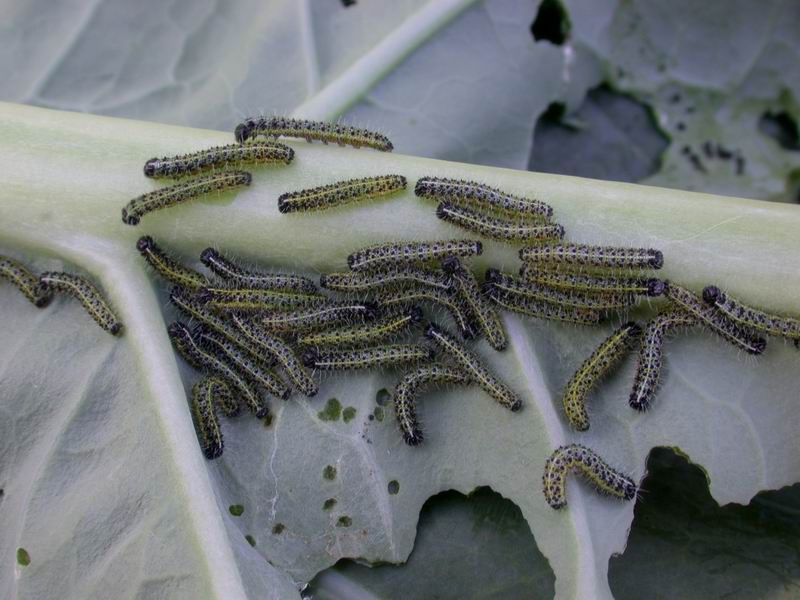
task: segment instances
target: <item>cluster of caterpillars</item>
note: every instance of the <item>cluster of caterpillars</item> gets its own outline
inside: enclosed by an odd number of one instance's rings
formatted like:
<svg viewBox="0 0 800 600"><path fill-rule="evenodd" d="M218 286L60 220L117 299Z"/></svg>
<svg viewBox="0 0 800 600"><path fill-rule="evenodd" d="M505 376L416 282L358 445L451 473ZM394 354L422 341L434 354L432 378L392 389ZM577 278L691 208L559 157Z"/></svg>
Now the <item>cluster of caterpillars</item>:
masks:
<svg viewBox="0 0 800 600"><path fill-rule="evenodd" d="M223 452L216 408L229 415L232 398L244 401L259 418L269 413L255 386L285 400L292 389L311 397L319 389L313 374L318 371L409 366L394 390L396 414L404 442L414 447L423 441L415 401L424 385L478 385L511 412L520 410L524 401L493 374L464 341L483 337L496 352L509 345L499 312L505 310L529 317L592 326L635 307L643 298L666 297L666 306L644 326L631 321L615 329L576 371L563 392L563 409L569 423L577 432L589 429L588 396L602 378L638 347L639 362L628 404L641 412L650 407L659 384L665 338L680 329L702 325L749 354L761 354L766 346L762 334L785 337L800 345L800 321L745 306L711 285L700 295L652 275L665 264L662 252L653 248L613 247L565 241L566 229L553 219L553 208L540 200L510 193L479 182L424 176L415 182L415 195L438 202L435 215L444 222L491 240L521 245L518 275L488 268L481 283L469 267L468 260L483 253L483 241L471 239L390 242L359 249L346 258L349 271L322 274L319 287L345 297L329 297L312 281L296 274L246 271L210 248L203 253L202 262L222 280L218 283L173 261L148 238L140 239L140 250L159 273L176 284L171 301L198 324L192 329L178 322L170 326L170 336L187 361L211 373L194 388L194 412L207 457L212 458ZM287 136L391 152L393 144L381 134L349 126L281 117L245 119L235 130L237 144L147 162L144 173L150 177L183 177L212 169L210 173L137 197L123 209L123 221L134 226L144 214L211 192L249 185L251 174L227 168L239 164L291 164L295 152L275 139ZM402 192L408 185L403 175L387 174L346 180L282 194L277 201L280 213L319 211ZM635 497L635 486L588 449L576 445L559 448L547 463L544 494L555 509L566 504L561 476L568 471L584 472L599 490L627 499ZM423 317L422 307L437 306L449 314L462 339ZM413 337L408 343L391 343L399 336ZM422 329L426 341L412 335Z"/></svg>

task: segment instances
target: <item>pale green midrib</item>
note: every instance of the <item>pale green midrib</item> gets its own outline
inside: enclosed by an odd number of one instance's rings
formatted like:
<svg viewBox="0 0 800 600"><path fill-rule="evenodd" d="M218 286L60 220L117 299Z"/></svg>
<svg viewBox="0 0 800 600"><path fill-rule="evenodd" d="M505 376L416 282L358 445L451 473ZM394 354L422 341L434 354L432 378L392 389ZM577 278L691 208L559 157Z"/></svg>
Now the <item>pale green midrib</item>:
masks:
<svg viewBox="0 0 800 600"><path fill-rule="evenodd" d="M331 83L315 93L292 112L292 116L311 119L328 120L337 118L369 93L373 87L392 72L401 62L437 32L448 24L477 0L430 0L427 4L410 16L375 46L357 60ZM305 52L316 52L315 48L305 43ZM315 68L318 62L307 57L308 64ZM312 79L315 83L319 79Z"/></svg>

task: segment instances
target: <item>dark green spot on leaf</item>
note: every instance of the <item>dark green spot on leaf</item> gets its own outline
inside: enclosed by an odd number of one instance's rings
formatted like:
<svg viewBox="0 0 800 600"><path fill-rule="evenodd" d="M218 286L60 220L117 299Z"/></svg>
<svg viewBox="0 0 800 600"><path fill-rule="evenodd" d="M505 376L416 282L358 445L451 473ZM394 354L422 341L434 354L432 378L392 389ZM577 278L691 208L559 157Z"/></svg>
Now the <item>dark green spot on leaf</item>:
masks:
<svg viewBox="0 0 800 600"><path fill-rule="evenodd" d="M323 477L328 480L334 480L337 474L337 471L335 467L331 465L327 465L323 470Z"/></svg>
<svg viewBox="0 0 800 600"><path fill-rule="evenodd" d="M329 498L324 501L323 508L323 510L328 511L332 509L337 503L337 500L334 498Z"/></svg>
<svg viewBox="0 0 800 600"><path fill-rule="evenodd" d="M28 566L31 561L29 553L23 548L17 548L17 563L22 566Z"/></svg>
<svg viewBox="0 0 800 600"><path fill-rule="evenodd" d="M337 527L349 527L352 525L352 521L351 517L345 515L339 518L336 524Z"/></svg>
<svg viewBox="0 0 800 600"><path fill-rule="evenodd" d="M388 493L391 495L396 495L399 491L400 486L398 481L397 480L393 480L388 483Z"/></svg>
<svg viewBox="0 0 800 600"><path fill-rule="evenodd" d="M342 413L342 418L345 423L349 422L355 418L357 411L355 407L350 406L345 408Z"/></svg>
<svg viewBox="0 0 800 600"><path fill-rule="evenodd" d="M244 507L241 505L230 505L229 510L230 514L237 517L242 515L244 511Z"/></svg>
<svg viewBox="0 0 800 600"><path fill-rule="evenodd" d="M339 419L341 415L342 409L341 403L336 398L332 398L327 401L324 410L318 412L318 417L324 421L335 421Z"/></svg>
<svg viewBox="0 0 800 600"><path fill-rule="evenodd" d="M278 535L282 533L285 529L285 525L281 523L277 523L272 529L272 533L276 535Z"/></svg>
<svg viewBox="0 0 800 600"><path fill-rule="evenodd" d="M251 535L250 536L249 534L245 536L245 538L250 545L254 547L256 546L256 542L255 538Z"/></svg>

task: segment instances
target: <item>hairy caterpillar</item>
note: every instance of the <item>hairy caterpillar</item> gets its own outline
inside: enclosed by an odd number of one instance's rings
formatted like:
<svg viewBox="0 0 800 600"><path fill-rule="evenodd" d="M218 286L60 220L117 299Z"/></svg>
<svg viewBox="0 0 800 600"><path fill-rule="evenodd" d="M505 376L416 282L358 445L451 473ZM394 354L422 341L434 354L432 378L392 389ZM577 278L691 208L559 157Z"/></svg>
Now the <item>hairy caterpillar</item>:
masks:
<svg viewBox="0 0 800 600"><path fill-rule="evenodd" d="M212 309L222 311L256 311L318 305L326 303L328 298L318 294L308 294L301 292L297 292L258 288L220 287L205 287L198 290L197 296L200 302L207 304Z"/></svg>
<svg viewBox="0 0 800 600"><path fill-rule="evenodd" d="M170 291L170 300L173 305L186 315L195 319L209 328L219 333L244 351L254 360L259 360L261 353L258 347L254 345L229 324L229 322L207 310L189 291L176 286Z"/></svg>
<svg viewBox="0 0 800 600"><path fill-rule="evenodd" d="M364 248L348 256L347 261L352 271L361 271L395 265L401 265L438 260L450 255L464 257L480 255L483 250L481 242L470 240L446 240L448 241L384 243Z"/></svg>
<svg viewBox="0 0 800 600"><path fill-rule="evenodd" d="M418 344L392 344L386 345L330 352L308 351L303 355L303 362L307 367L322 370L344 370L369 369L432 360L434 356L433 350L429 347Z"/></svg>
<svg viewBox="0 0 800 600"><path fill-rule="evenodd" d="M730 343L750 354L757 355L761 354L766 346L766 341L762 338L753 336L739 327L736 323L715 307L705 304L702 299L687 289L670 282L666 287L666 297L680 307L694 316L705 326Z"/></svg>
<svg viewBox="0 0 800 600"><path fill-rule="evenodd" d="M589 394L603 376L617 365L629 352L637 342L642 330L640 326L633 322L629 322L613 332L581 365L567 384L562 400L563 407L568 420L574 429L578 431L585 431L589 429L589 417L586 408L586 401Z"/></svg>
<svg viewBox="0 0 800 600"><path fill-rule="evenodd" d="M642 248L632 248L586 245L587 244L558 244L533 246L522 248L519 253L521 260L528 262L538 262L587 266L605 268L628 269L638 269L642 268L659 269L663 266L663 254L658 250Z"/></svg>
<svg viewBox="0 0 800 600"><path fill-rule="evenodd" d="M278 208L281 213L320 210L331 208L345 204L392 194L406 189L407 182L405 177L398 175L386 175L341 181L331 184L304 190L282 194L278 200Z"/></svg>
<svg viewBox="0 0 800 600"><path fill-rule="evenodd" d="M262 362L243 350L224 336L209 329L202 325L198 331L199 343L205 348L210 350L221 360L233 366L272 395L283 400L287 400L290 394L290 390L287 385Z"/></svg>
<svg viewBox="0 0 800 600"><path fill-rule="evenodd" d="M254 272L243 269L229 260L212 248L206 248L201 254L200 259L202 263L220 277L235 285L245 288L260 288L276 290L295 291L310 294L317 293L317 286L311 279L295 274Z"/></svg>
<svg viewBox="0 0 800 600"><path fill-rule="evenodd" d="M594 325L600 322L603 317L602 311L554 304L547 302L540 302L527 297L508 294L500 291L491 284L483 286L488 298L498 306L509 311L532 317L566 322L584 325Z"/></svg>
<svg viewBox="0 0 800 600"><path fill-rule="evenodd" d="M417 302L425 302L440 306L447 310L460 330L464 339L473 339L476 334L475 328L470 318L469 311L460 297L453 292L429 286L415 285L408 289L395 291L391 290L381 292L374 297L381 306L387 306L402 305Z"/></svg>
<svg viewBox="0 0 800 600"><path fill-rule="evenodd" d="M196 430L204 456L210 461L223 455L224 443L219 420L216 411L216 401L220 393L219 379L204 377L193 386L192 393L192 411ZM223 383L224 389L228 388Z"/></svg>
<svg viewBox="0 0 800 600"><path fill-rule="evenodd" d="M38 278L32 273L21 263L8 257L0 255L0 278L6 279L15 285L19 290L31 303L40 308L46 306L50 301L52 296L42 288Z"/></svg>
<svg viewBox="0 0 800 600"><path fill-rule="evenodd" d="M486 283L494 287L500 294L527 298L534 301L543 302L569 307L593 310L602 310L617 309L631 306L636 303L636 296L630 293L608 294L590 294L583 292L566 292L533 283L522 281L495 269L488 269L485 274ZM487 291L491 292L491 288L486 287Z"/></svg>
<svg viewBox="0 0 800 600"><path fill-rule="evenodd" d="M79 300L84 308L99 326L113 335L120 335L124 326L114 313L98 289L87 279L81 276L60 272L47 272L40 275L39 282L43 293L58 292L72 296Z"/></svg>
<svg viewBox="0 0 800 600"><path fill-rule="evenodd" d="M282 143L267 143L237 144L214 147L191 153L171 157L153 158L146 162L144 168L144 175L151 178L176 178L195 174L203 170L226 166L230 164L290 164L294 157L294 150Z"/></svg>
<svg viewBox="0 0 800 600"><path fill-rule="evenodd" d="M286 333L319 329L342 323L350 322L354 320L370 320L376 318L380 313L379 307L371 302L329 302L325 305L289 311L275 311L259 314L256 319L260 325L271 331Z"/></svg>
<svg viewBox="0 0 800 600"><path fill-rule="evenodd" d="M553 213L553 208L543 202L513 195L480 183L468 181L430 177L423 177L418 180L415 187L415 195L440 201L448 201L454 204L484 208L494 209L513 217L528 217L549 220Z"/></svg>
<svg viewBox="0 0 800 600"><path fill-rule="evenodd" d="M558 447L547 460L544 471L543 480L544 495L547 502L553 509L561 509L567 505L566 490L566 477L568 473L575 472L586 478L600 493L612 496L625 500L630 500L636 497L637 487L631 478L619 472L612 468L592 450L584 446L575 444Z"/></svg>
<svg viewBox="0 0 800 600"><path fill-rule="evenodd" d="M255 415L259 418L265 418L269 413L269 409L252 385L225 361L220 359L200 346L196 338L186 325L180 322L173 322L168 328L168 333L173 343L180 355L193 365L198 364L222 377L233 386L236 392Z"/></svg>
<svg viewBox="0 0 800 600"><path fill-rule="evenodd" d="M770 314L742 304L723 292L717 286L708 286L702 291L702 296L705 302L714 306L728 318L736 323L741 327L754 329L769 335L793 340L797 342L800 338L800 320L793 318Z"/></svg>
<svg viewBox="0 0 800 600"><path fill-rule="evenodd" d="M451 280L445 274L437 270L419 268L411 266L402 266L400 267L389 267L367 271L356 271L324 274L320 276L320 286L327 289L345 292L360 292L383 288L400 286L408 284L421 284L445 290L451 289Z"/></svg>
<svg viewBox="0 0 800 600"><path fill-rule="evenodd" d="M241 408L237 398L234 397L229 384L221 376L209 374L204 377L207 381L206 385L211 387L213 392L212 397L220 411L227 417L235 417L239 415Z"/></svg>
<svg viewBox="0 0 800 600"><path fill-rule="evenodd" d="M698 319L690 313L674 306L670 306L648 322L645 327L641 336L641 344L633 388L629 398L629 405L636 410L643 411L647 410L650 406L657 390L663 361L663 344L666 337L669 333L680 327L686 327L699 324Z"/></svg>
<svg viewBox="0 0 800 600"><path fill-rule="evenodd" d="M517 241L556 241L562 239L565 232L563 226L559 224L552 224L530 223L522 221L516 222L484 215L464 207L458 206L449 202L442 202L437 208L436 214L439 219L490 238L512 242Z"/></svg>
<svg viewBox="0 0 800 600"><path fill-rule="evenodd" d="M169 281L185 288L195 290L209 284L208 279L203 275L182 265L168 254L154 242L153 238L149 236L143 236L137 242L137 248L148 263L160 276Z"/></svg>
<svg viewBox="0 0 800 600"><path fill-rule="evenodd" d="M358 148L367 147L382 151L393 151L393 145L386 136L369 130L340 124L277 116L271 117L248 118L234 129L237 142L242 143L251 138L258 136L275 137L295 137L305 139L309 142L316 140L325 143L333 142L339 145L348 145Z"/></svg>
<svg viewBox="0 0 800 600"><path fill-rule="evenodd" d="M318 332L313 332L301 335L297 338L297 343L302 346L313 346L318 347L333 346L344 347L362 344L367 344L383 340L406 330L421 320L423 311L418 307L413 307L398 314L389 314L375 321L356 326L337 329L328 329Z"/></svg>
<svg viewBox="0 0 800 600"><path fill-rule="evenodd" d="M497 379L482 363L479 358L460 343L450 334L435 324L430 323L425 330L425 336L432 341L447 354L453 357L456 362L468 375L470 379L477 383L500 404L513 412L520 410L524 402L508 386Z"/></svg>
<svg viewBox="0 0 800 600"><path fill-rule="evenodd" d="M416 415L416 399L421 387L430 383L453 384L467 385L471 383L467 373L460 369L441 364L434 363L427 365L422 365L404 376L396 386L394 394L394 403L397 420L405 443L411 446L415 446L421 443L424 437Z"/></svg>
<svg viewBox="0 0 800 600"><path fill-rule="evenodd" d="M245 336L250 341L276 358L278 362L289 377L296 388L307 397L314 397L318 391L318 386L310 376L292 349L280 339L255 326L253 322L238 314L232 314L232 320L235 325Z"/></svg>
<svg viewBox="0 0 800 600"><path fill-rule="evenodd" d="M663 295L665 288L665 281L653 278L633 278L585 275L554 272L540 269L534 263L525 263L520 269L520 275L524 280L552 288L596 294L625 294L629 293L654 297Z"/></svg>
<svg viewBox="0 0 800 600"><path fill-rule="evenodd" d="M170 207L209 193L229 190L250 185L252 177L250 173L239 171L222 171L222 172L206 175L141 195L131 200L122 210L122 219L123 223L134 226L138 224L143 216L156 210Z"/></svg>
<svg viewBox="0 0 800 600"><path fill-rule="evenodd" d="M443 269L452 276L454 287L477 320L478 326L486 337L489 344L496 350L501 351L507 348L508 343L503 324L498 313L494 308L483 296L480 288L473 274L462 266L461 262L456 257L450 256L443 261Z"/></svg>

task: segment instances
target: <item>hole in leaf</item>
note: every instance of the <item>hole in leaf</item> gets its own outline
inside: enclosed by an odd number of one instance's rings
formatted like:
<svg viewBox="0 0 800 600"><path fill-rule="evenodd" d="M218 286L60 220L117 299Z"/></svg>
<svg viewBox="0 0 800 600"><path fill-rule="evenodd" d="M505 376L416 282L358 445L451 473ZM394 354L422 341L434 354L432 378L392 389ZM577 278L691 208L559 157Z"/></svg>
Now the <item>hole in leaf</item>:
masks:
<svg viewBox="0 0 800 600"><path fill-rule="evenodd" d="M759 131L777 141L780 146L784 149L796 151L800 150L800 130L798 126L797 120L786 111L776 112L768 111L762 115L758 125Z"/></svg>
<svg viewBox="0 0 800 600"><path fill-rule="evenodd" d="M529 170L611 180L634 182L639 181L658 171L663 153L668 145L668 140L661 132L649 107L628 96L614 91L604 85L590 91L581 107L573 114L566 116L558 113L564 107L552 106L539 118L535 129L533 149L529 163Z"/></svg>
<svg viewBox="0 0 800 600"><path fill-rule="evenodd" d="M744 598L762 598L785 593L787 584L797 591L796 581L800 578L800 565L797 560L800 550L800 521L796 518L800 507L800 484L756 495L747 506L732 504L720 507L710 494L706 474L696 465L667 448L656 448L650 454L647 464L648 474L643 483L625 553L609 561L609 581L613 595L618 600L661 597L694 599L727 597L736 589L735 595Z"/></svg>
<svg viewBox="0 0 800 600"><path fill-rule="evenodd" d="M370 567L350 559L342 559L333 567L316 575L308 590L314 597L327 597L325 592L344 580L350 581L367 596L379 598L398 598L397 581L410 582L402 598L553 598L555 593L553 571L537 547L535 540L519 508L513 503L488 488L480 488L469 497L451 490L429 498L421 510L414 548L407 562L402 565L381 564ZM447 577L436 576L447 572Z"/></svg>
<svg viewBox="0 0 800 600"><path fill-rule="evenodd" d="M388 404L391 399L391 394L387 389L383 388L377 392L376 397L376 403L380 406L384 406Z"/></svg>
<svg viewBox="0 0 800 600"><path fill-rule="evenodd" d="M531 31L536 41L545 40L557 45L563 45L569 35L571 27L567 11L559 0L543 0L540 4L536 17L531 27Z"/></svg>

